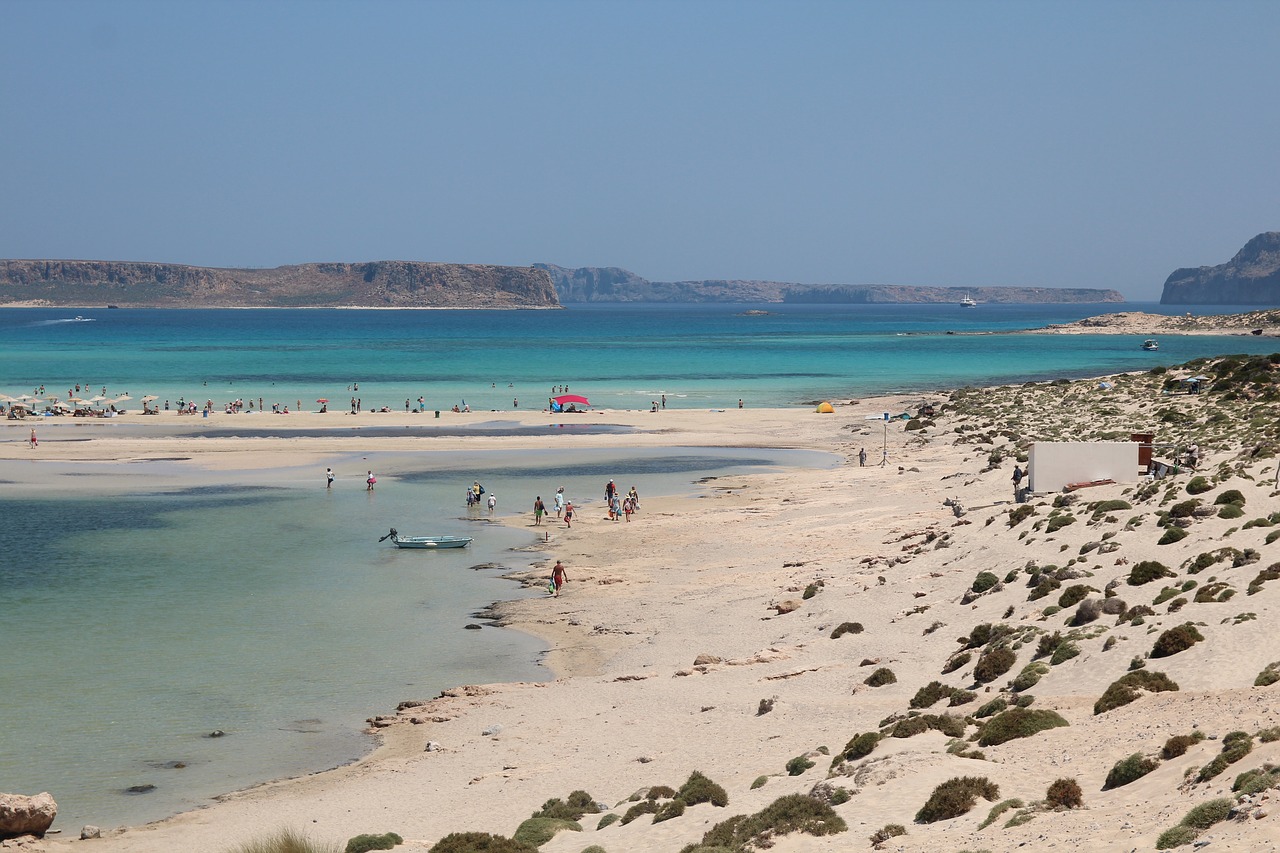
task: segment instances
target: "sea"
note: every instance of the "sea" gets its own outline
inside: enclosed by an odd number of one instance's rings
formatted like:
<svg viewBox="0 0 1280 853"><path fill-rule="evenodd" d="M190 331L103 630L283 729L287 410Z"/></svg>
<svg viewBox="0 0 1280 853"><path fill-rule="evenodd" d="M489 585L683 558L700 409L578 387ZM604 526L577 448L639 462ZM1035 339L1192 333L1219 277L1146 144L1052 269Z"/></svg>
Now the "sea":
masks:
<svg viewBox="0 0 1280 853"><path fill-rule="evenodd" d="M487 624L482 611L494 601L544 594L503 577L545 558L537 527L492 523L526 513L536 494L548 501L558 486L590 511L610 477L642 494L642 511L669 495L695 494L701 478L784 467L833 465L827 453L749 449L586 449L575 439L596 430L565 417L539 430L557 437L546 450L388 453L354 450L300 468L192 473L172 458L132 464L50 462L60 442L93 439L61 418L41 422L41 459L0 464L0 792L54 793L64 833L88 822L107 827L151 821L206 804L219 793L348 763L373 748L363 720L458 684L547 679L539 640ZM1276 342L1256 337L1160 336L1158 352L1142 351L1140 337L1010 333L1118 310L1207 314L1248 308L1128 305L694 305L586 306L532 311L274 309L270 310L0 309L0 394L128 398L120 408L213 401L213 415L186 422L188 430L227 431L251 441L293 441L284 417L221 415L230 399L336 413L334 433L351 434L353 422L339 417L356 398L362 409L418 409L420 421L383 428L372 414L357 421L367 435L459 431L434 415L456 405L489 414L462 429L478 435L528 432L508 417L512 409L542 409L559 392L577 393L605 409L693 408L786 407L893 392L920 393L956 386L1095 376L1228 353L1270 353ZM406 533L471 535L472 547L450 552L399 551L377 540L393 526ZM499 500L494 515L464 506L463 491L475 479ZM0 441L22 443L30 422L0 421ZM128 421L95 423L93 428L147 430ZM323 487L326 465L339 473L333 490ZM365 470L379 473L375 492L364 489Z"/></svg>

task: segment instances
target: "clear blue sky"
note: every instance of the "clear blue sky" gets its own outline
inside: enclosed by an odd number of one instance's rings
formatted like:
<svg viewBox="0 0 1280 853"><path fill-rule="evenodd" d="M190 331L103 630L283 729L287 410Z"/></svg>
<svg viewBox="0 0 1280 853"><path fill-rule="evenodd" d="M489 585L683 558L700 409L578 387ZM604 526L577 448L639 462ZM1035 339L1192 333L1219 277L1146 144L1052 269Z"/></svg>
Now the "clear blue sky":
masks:
<svg viewBox="0 0 1280 853"><path fill-rule="evenodd" d="M147 260L230 267L386 259L624 267L650 279L753 278L804 282L1113 287L1135 300L1154 299L1174 267L1219 264L1260 231L1280 229L1280 2L619 2L117 2L113 0L1 0L0 5L0 257Z"/></svg>

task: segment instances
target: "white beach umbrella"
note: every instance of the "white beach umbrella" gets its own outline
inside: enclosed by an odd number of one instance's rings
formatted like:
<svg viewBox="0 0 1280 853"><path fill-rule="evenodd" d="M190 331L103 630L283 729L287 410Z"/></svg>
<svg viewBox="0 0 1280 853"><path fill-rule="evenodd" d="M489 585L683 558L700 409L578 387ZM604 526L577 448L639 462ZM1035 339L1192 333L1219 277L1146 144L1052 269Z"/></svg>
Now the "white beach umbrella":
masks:
<svg viewBox="0 0 1280 853"><path fill-rule="evenodd" d="M142 402L146 403L154 401L159 398L155 395L148 395L141 398Z"/></svg>
<svg viewBox="0 0 1280 853"><path fill-rule="evenodd" d="M125 394L116 398L111 402L117 403L126 401L134 399L129 395Z"/></svg>

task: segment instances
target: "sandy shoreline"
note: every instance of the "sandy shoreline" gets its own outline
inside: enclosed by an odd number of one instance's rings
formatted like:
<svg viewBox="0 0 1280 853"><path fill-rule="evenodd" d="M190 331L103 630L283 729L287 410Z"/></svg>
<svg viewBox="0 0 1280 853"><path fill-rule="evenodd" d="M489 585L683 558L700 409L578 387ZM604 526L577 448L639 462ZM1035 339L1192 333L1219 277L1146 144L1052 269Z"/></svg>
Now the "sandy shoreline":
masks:
<svg viewBox="0 0 1280 853"><path fill-rule="evenodd" d="M554 681L461 687L402 710L383 732L384 745L358 764L228 795L206 808L85 843L106 851L222 851L286 825L339 845L358 833L396 831L407 840L398 850L426 850L448 832L479 830L508 836L544 801L582 788L610 806L653 784L679 785L696 768L726 788L730 807L694 806L683 817L654 825L648 817L593 832L597 817L583 818L584 833L563 832L540 848L548 853L576 853L592 843L611 851L676 851L729 815L755 812L783 794L807 792L826 778L831 758L852 737L904 712L917 689L934 680L976 691L976 698L950 712L972 715L1025 666L1040 635L1073 630L1045 610L1059 595L1029 601L1022 578L974 598L966 594L979 571L1016 576L1028 565L1080 560L1081 584L1115 589L1130 606L1152 602L1162 584L1111 586L1142 559L1160 559L1184 579L1183 561L1216 547L1254 548L1261 565L1220 564L1191 580L1229 584L1239 594L1227 603L1188 602L1171 614L1162 603L1140 628L1106 615L1074 639L1080 654L1046 670L1032 708L1057 710L1071 725L984 750L985 761L956 756L940 732L885 739L868 758L839 767L831 782L853 793L837 810L850 830L830 837L788 836L776 850L848 850L888 823L908 827L886 850L1036 849L1047 839L1083 850L1147 849L1194 804L1227 793L1237 772L1280 757L1280 744L1256 741L1251 755L1212 781L1188 785L1182 772L1217 755L1223 734L1280 726L1280 708L1252 678L1280 654L1268 626L1279 584L1246 597L1245 588L1274 551L1264 527L1240 530L1241 522L1280 510L1271 458L1240 461L1226 437L1201 439L1210 463L1236 465L1222 482L1247 494L1247 514L1237 523L1206 516L1176 545L1156 547L1158 494L1104 519L1073 508L1075 523L1051 533L1031 530L1054 512L1052 495L1037 498L1035 518L1010 527L1012 447L1058 429L1083 436L1098 405L1114 409L1107 426L1133 430L1152 423L1150 376L1118 378L1116 394L1097 400L1094 381L960 393L932 427L909 431L897 420L887 430L887 465L878 465L884 426L866 418L920 401L920 394L837 406L833 415L794 410L594 412L575 421L635 430L573 436L572 447L700 446L805 448L839 455L839 467L717 477L695 497L647 501L631 524L581 516L570 531L557 526L528 582L540 584L544 566L561 558L570 573L564 596L505 602L495 608L504 624L548 640ZM235 477L310 467L314 459L352 449L540 449L565 437L541 435L262 439L122 435L91 425L92 442L66 441L82 429L41 423L41 448L32 452L13 430L0 432L0 461L55 457L77 466L180 457L179 468ZM1000 786L1000 797L1036 801L1060 775L1080 779L1086 808L1037 814L1023 826L977 828L992 803L952 820L922 826L911 821L936 783L960 775L985 775ZM1209 641L1151 664L1182 687L1097 716L1093 702L1165 628L1195 620ZM979 684L966 664L941 672L974 624L1002 622L1034 634L1007 676ZM1170 735L1190 732L1193 723L1212 738L1128 786L1099 792L1111 765L1133 752L1157 752ZM1268 850L1280 843L1272 817L1214 826L1214 849ZM1081 501L1136 499L1127 486L1092 489ZM892 668L897 683L873 689L863 682L878 667ZM501 413L522 426L548 425L553 415ZM812 753L815 767L790 777L783 765ZM35 848L54 850L81 844L51 837ZM832 640L832 630L853 621L864 630ZM296 422L327 427L334 416L303 415ZM1157 404L1209 405L1206 395ZM29 466L7 466L35 482Z"/></svg>

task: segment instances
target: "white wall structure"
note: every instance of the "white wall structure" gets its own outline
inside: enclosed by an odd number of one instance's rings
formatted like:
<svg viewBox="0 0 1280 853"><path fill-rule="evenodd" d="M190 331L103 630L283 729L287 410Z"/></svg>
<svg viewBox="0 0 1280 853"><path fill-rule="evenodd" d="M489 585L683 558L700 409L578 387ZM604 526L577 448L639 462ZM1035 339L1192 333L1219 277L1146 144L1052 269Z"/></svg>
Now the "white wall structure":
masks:
<svg viewBox="0 0 1280 853"><path fill-rule="evenodd" d="M1028 464L1028 488L1034 492L1054 492L1062 490L1067 484L1107 479L1122 483L1138 482L1141 476L1138 463L1139 443L1130 441L1116 442L1037 442L1031 446Z"/></svg>

